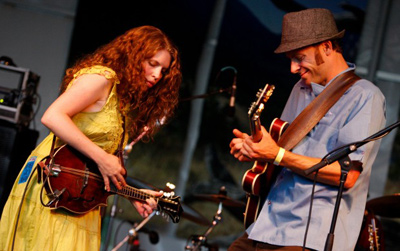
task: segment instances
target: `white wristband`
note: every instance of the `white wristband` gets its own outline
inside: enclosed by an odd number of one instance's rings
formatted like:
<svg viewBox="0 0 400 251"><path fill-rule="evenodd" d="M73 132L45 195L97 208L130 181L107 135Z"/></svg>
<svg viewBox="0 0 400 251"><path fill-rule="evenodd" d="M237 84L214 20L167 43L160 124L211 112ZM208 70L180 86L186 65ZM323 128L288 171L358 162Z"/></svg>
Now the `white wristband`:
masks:
<svg viewBox="0 0 400 251"><path fill-rule="evenodd" d="M279 166L281 161L282 161L285 151L285 149L281 147L280 148L276 157L273 163L275 165Z"/></svg>

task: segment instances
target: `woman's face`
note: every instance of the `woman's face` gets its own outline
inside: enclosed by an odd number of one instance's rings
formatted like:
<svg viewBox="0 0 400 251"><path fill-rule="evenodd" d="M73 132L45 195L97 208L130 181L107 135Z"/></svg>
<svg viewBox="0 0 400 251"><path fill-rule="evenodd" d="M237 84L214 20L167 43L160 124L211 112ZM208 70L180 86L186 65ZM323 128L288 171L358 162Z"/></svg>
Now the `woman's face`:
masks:
<svg viewBox="0 0 400 251"><path fill-rule="evenodd" d="M143 65L146 81L147 86L150 88L156 85L161 78L162 78L164 73L169 69L171 60L171 56L167 50L160 50L151 58L144 61Z"/></svg>

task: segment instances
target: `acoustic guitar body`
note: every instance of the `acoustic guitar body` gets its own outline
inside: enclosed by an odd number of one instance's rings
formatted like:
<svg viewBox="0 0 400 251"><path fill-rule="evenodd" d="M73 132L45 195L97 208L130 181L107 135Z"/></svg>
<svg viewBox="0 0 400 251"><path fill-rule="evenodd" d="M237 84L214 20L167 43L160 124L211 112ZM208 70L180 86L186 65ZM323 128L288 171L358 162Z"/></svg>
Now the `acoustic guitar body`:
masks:
<svg viewBox="0 0 400 251"><path fill-rule="evenodd" d="M275 181L277 176L281 169L270 163L256 161L251 169L247 170L242 180L242 188L246 191L247 195L247 202L246 209L244 217L244 224L246 228L250 226L257 218L260 211L269 192L273 182ZM275 118L271 124L269 132L272 138L277 142L284 131L287 127L288 123L282 120Z"/></svg>

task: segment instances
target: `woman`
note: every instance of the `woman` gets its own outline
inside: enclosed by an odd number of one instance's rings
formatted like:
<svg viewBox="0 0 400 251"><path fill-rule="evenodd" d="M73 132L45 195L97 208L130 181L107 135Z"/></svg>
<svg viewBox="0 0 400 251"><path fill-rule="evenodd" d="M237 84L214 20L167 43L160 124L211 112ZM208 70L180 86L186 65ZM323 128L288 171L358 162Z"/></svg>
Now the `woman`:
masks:
<svg viewBox="0 0 400 251"><path fill-rule="evenodd" d="M50 153L54 133L56 137L56 147L66 143L94 161L104 179L105 187L109 192L111 182L119 189L126 185L124 177L126 173L121 161L115 154L120 147L121 139L124 147L129 139L134 139L146 132L145 137L149 138L158 130L162 121L169 120L178 101L178 91L181 80L180 65L177 49L163 32L152 26L142 26L129 31L79 61L66 71L62 86L62 93L42 116L42 123L51 130L50 135L39 144L28 159L16 181L3 212L0 224L0 250L100 250L100 215L98 207L84 214L73 214L62 209L51 210L42 206L40 194L42 184L38 183L35 168L38 162ZM134 206L143 217L147 217L156 206L155 199L149 199L144 203L133 201ZM162 196L158 192L146 191L155 196Z"/></svg>

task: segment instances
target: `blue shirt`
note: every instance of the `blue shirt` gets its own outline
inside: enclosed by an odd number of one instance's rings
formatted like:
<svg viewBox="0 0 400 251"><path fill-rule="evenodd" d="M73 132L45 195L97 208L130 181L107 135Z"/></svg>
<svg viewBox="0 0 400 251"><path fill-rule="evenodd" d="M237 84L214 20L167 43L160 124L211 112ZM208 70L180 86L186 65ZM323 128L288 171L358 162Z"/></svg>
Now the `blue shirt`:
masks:
<svg viewBox="0 0 400 251"><path fill-rule="evenodd" d="M345 93L312 130L291 152L306 156L322 158L328 153L340 146L365 139L383 128L386 122L385 113L385 98L378 88L369 81L361 79L348 89ZM250 239L282 246L302 246L309 214L310 198L312 191L313 181L297 174L283 167L272 188L256 221L247 230ZM372 165L379 147L379 140L364 145L349 155L351 160L357 160L363 162L363 170L353 188L344 191L335 228L333 250L354 250L359 235L365 208ZM326 238L329 232L338 191L338 187L316 183L311 219L307 237L306 247L317 250L324 250ZM324 90L325 86L312 83L310 87L305 85L301 79L294 87L282 114L281 119L288 122L292 122L308 104ZM349 67L346 71L355 69L355 65L349 63Z"/></svg>

